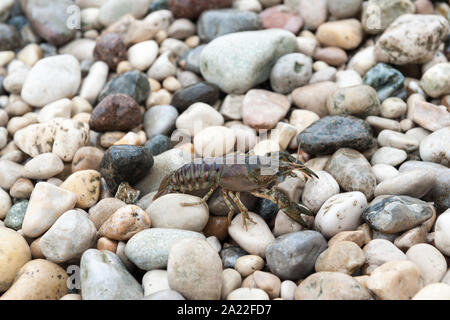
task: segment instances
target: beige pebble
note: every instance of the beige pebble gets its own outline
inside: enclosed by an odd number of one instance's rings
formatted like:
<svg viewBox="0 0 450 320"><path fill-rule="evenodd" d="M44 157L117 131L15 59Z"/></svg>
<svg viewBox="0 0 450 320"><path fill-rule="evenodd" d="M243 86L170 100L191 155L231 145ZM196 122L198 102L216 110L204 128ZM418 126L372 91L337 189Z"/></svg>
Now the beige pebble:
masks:
<svg viewBox="0 0 450 320"><path fill-rule="evenodd" d="M261 270L263 269L264 265L265 264L263 259L259 256L255 255L246 255L239 257L236 261L235 265L235 269L240 273L242 277L246 277L256 271Z"/></svg>
<svg viewBox="0 0 450 320"><path fill-rule="evenodd" d="M74 173L67 178L60 186L61 188L72 192L76 194L77 198L76 206L80 208L85 209L89 208L96 204L99 198L100 192L100 175L98 171L94 170L82 170Z"/></svg>
<svg viewBox="0 0 450 320"><path fill-rule="evenodd" d="M372 298L370 292L356 281L354 278L346 274L338 272L318 272L312 274L300 283L295 292L295 300L371 300Z"/></svg>
<svg viewBox="0 0 450 320"><path fill-rule="evenodd" d="M149 97L146 102L146 107L149 108L156 105L166 105L170 104L172 97L172 95L165 89L161 89L149 95Z"/></svg>
<svg viewBox="0 0 450 320"><path fill-rule="evenodd" d="M236 140L236 136L232 130L228 128L220 126L211 126L201 130L194 138L194 148L196 153L201 156L206 157L219 157L224 155L232 151L234 147Z"/></svg>
<svg viewBox="0 0 450 320"><path fill-rule="evenodd" d="M137 133L133 132L129 132L120 139L113 144L114 145L133 145L138 146L142 145L147 141L145 132L141 130Z"/></svg>
<svg viewBox="0 0 450 320"><path fill-rule="evenodd" d="M1 227L0 230L0 292L3 292L9 289L12 284L19 269L31 259L31 252L26 240L17 232L8 228Z"/></svg>
<svg viewBox="0 0 450 320"><path fill-rule="evenodd" d="M355 243L350 241L339 241L332 246L327 249L319 255L317 259L315 264L315 268L316 272L327 271L338 272L342 272L347 274L352 275L354 271L363 265L365 261L365 256L363 252L359 246Z"/></svg>
<svg viewBox="0 0 450 320"><path fill-rule="evenodd" d="M413 246L406 252L407 258L416 264L420 271L424 281L424 285L426 285L437 282L440 282L444 276L447 270L447 263L445 258L443 254L433 246L425 243L421 243Z"/></svg>
<svg viewBox="0 0 450 320"><path fill-rule="evenodd" d="M25 264L17 273L14 284L0 297L0 300L57 300L64 296L68 291L67 282L68 276L65 270L58 265L49 261L42 259L35 259Z"/></svg>
<svg viewBox="0 0 450 320"><path fill-rule="evenodd" d="M387 240L383 239L374 239L369 242L363 249L366 259L366 274L370 274L374 269L390 261L407 260L407 256L391 242Z"/></svg>
<svg viewBox="0 0 450 320"><path fill-rule="evenodd" d="M235 270L230 268L228 268L223 270L222 275L222 285L221 298L225 300L229 293L236 289L237 289L241 286L242 280L241 274Z"/></svg>
<svg viewBox="0 0 450 320"><path fill-rule="evenodd" d="M394 97L390 97L383 101L381 105L381 114L384 118L388 118L393 119L399 118L406 113L407 108L407 104L402 100L399 98Z"/></svg>
<svg viewBox="0 0 450 320"><path fill-rule="evenodd" d="M100 250L108 250L114 253L116 253L118 242L114 240L112 240L106 237L101 237L97 242L97 249Z"/></svg>
<svg viewBox="0 0 450 320"><path fill-rule="evenodd" d="M412 261L392 261L384 264L374 270L367 281L367 286L379 299L386 300L410 300L424 285L422 277L418 268Z"/></svg>
<svg viewBox="0 0 450 320"><path fill-rule="evenodd" d="M125 133L123 132L116 131L112 132L107 132L101 135L100 140L100 145L104 148L108 148L125 136Z"/></svg>
<svg viewBox="0 0 450 320"><path fill-rule="evenodd" d="M224 123L224 119L222 115L215 109L211 106L205 103L197 102L188 107L184 112L179 115L176 121L176 129L186 130L191 136L197 135L202 129L213 126L222 126Z"/></svg>
<svg viewBox="0 0 450 320"><path fill-rule="evenodd" d="M24 171L23 176L32 179L47 179L56 176L64 170L64 165L62 160L58 156L53 153L42 153L32 159L26 163L24 167Z"/></svg>
<svg viewBox="0 0 450 320"><path fill-rule="evenodd" d="M264 291L260 289L256 288L238 288L229 293L227 297L227 300L270 300L268 294Z"/></svg>
<svg viewBox="0 0 450 320"><path fill-rule="evenodd" d="M255 271L253 274L253 278L258 288L259 288L265 291L269 296L272 299L276 298L280 296L281 284L281 283L280 279L276 276L268 272L259 271Z"/></svg>
<svg viewBox="0 0 450 320"><path fill-rule="evenodd" d="M82 300L82 298L80 294L68 294L64 295L64 296L59 299L61 300Z"/></svg>
<svg viewBox="0 0 450 320"><path fill-rule="evenodd" d="M145 229L150 228L151 224L150 218L148 217L147 213L140 208L134 205L127 205L124 207L120 208L103 223L98 232L100 236L105 236L109 238L114 240L125 241L131 238L135 234Z"/></svg>
<svg viewBox="0 0 450 320"><path fill-rule="evenodd" d="M164 290L170 289L168 281L168 275L166 270L161 270L155 269L157 270L151 270L145 273L142 279L142 284L144 291L144 297L154 293Z"/></svg>
<svg viewBox="0 0 450 320"><path fill-rule="evenodd" d="M340 48L348 50L356 48L361 42L363 37L363 31L362 26L359 20L353 19L347 19L343 20L323 23L319 27L316 36L321 43L330 46L336 46Z"/></svg>
<svg viewBox="0 0 450 320"><path fill-rule="evenodd" d="M355 243L360 247L362 247L365 243L366 245L366 241L363 230L356 230L354 231L344 231L340 232L331 238L328 242L328 246L330 247L343 241L350 241Z"/></svg>
<svg viewBox="0 0 450 320"><path fill-rule="evenodd" d="M13 185L10 190L10 193L11 197L16 198L23 199L27 199L30 197L34 187L33 183L28 179L24 178L19 178Z"/></svg>
<svg viewBox="0 0 450 320"><path fill-rule="evenodd" d="M400 249L404 251L408 250L408 249L417 244L422 243L426 243L427 241L426 237L427 235L425 228L423 226L419 226L411 229L405 232L394 240L394 244Z"/></svg>
<svg viewBox="0 0 450 320"><path fill-rule="evenodd" d="M94 223L97 229L99 230L103 223L120 208L126 206L126 203L116 198L105 198L100 201L94 206L89 209L89 217Z"/></svg>
<svg viewBox="0 0 450 320"><path fill-rule="evenodd" d="M175 77L171 76L164 80L162 84L165 89L171 92L175 92L180 89L181 89L181 85L180 83Z"/></svg>

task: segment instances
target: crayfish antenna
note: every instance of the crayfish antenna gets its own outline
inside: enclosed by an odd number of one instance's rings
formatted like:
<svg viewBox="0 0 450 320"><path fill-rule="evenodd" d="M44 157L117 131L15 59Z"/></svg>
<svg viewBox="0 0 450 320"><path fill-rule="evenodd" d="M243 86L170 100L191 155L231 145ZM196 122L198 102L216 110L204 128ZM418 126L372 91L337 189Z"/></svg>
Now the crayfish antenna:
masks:
<svg viewBox="0 0 450 320"><path fill-rule="evenodd" d="M155 200L164 194L167 190L169 183L169 175L167 175L162 181L158 190L158 191L154 196L152 200L154 201Z"/></svg>

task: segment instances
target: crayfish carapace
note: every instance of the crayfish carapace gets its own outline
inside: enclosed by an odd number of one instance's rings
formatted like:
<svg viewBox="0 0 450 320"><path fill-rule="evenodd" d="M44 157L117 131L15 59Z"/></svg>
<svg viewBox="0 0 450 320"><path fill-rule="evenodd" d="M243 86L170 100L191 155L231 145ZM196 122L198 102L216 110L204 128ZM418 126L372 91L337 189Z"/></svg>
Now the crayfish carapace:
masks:
<svg viewBox="0 0 450 320"><path fill-rule="evenodd" d="M161 183L158 191L152 200L154 200L164 194L174 192L183 192L206 189L210 190L199 202L189 203L182 203L183 206L207 205L206 202L216 189L221 187L225 202L229 209L228 218L228 225L235 211L232 201L243 215L243 226L247 229L246 220L255 223L248 215L248 210L240 199L240 192L248 192L257 197L268 199L278 205L279 209L291 218L306 227L306 222L302 219L301 214L312 216L313 214L307 207L291 201L282 193L275 188L278 183L280 177L298 177L294 170L298 170L310 177L318 178L316 174L297 159L286 152L276 152L276 153L264 156L258 156L246 154L235 154L217 158L204 158L187 164L167 175Z"/></svg>

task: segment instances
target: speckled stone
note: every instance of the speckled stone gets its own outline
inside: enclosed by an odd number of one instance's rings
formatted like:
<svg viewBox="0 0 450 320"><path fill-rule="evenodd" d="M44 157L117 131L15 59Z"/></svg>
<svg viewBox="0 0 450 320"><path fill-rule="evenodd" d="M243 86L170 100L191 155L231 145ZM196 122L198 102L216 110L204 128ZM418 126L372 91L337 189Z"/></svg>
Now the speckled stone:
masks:
<svg viewBox="0 0 450 320"><path fill-rule="evenodd" d="M369 85L374 88L377 92L378 97L380 101L383 101L390 97L395 95L403 86L405 78L401 72L394 68L384 63L378 63L375 67L371 68L365 75L363 79L363 83Z"/></svg>
<svg viewBox="0 0 450 320"><path fill-rule="evenodd" d="M94 49L94 58L97 60L104 61L108 65L111 70L115 71L119 62L127 59L127 49L125 45L119 35L115 33L106 33L97 40L96 45Z"/></svg>
<svg viewBox="0 0 450 320"><path fill-rule="evenodd" d="M4 221L5 226L12 229L17 230L21 229L23 220L28 206L28 200L24 200L22 201L16 202L10 209L8 212Z"/></svg>
<svg viewBox="0 0 450 320"><path fill-rule="evenodd" d="M329 172L335 179L343 190L348 191L359 191L363 193L369 201L373 198L374 192L376 185L376 178L370 164L362 154L355 150L347 148L342 148L335 152L328 162L325 168L325 171Z"/></svg>
<svg viewBox="0 0 450 320"><path fill-rule="evenodd" d="M260 16L256 13L248 11L244 11L233 9L224 9L220 10L210 10L203 12L197 22L197 33L203 42L208 42L218 37L231 33L262 29L262 22Z"/></svg>
<svg viewBox="0 0 450 320"><path fill-rule="evenodd" d="M337 116L327 116L317 121L310 126L298 135L298 142L305 152L318 155L331 154L341 148L352 148L361 151L368 149L371 145L372 141L372 130L368 124L362 120L352 116L335 115Z"/></svg>
<svg viewBox="0 0 450 320"><path fill-rule="evenodd" d="M372 228L382 233L393 234L408 230L424 222L432 216L432 207L425 202L419 199L407 196L387 196L379 197L370 203L369 207L363 212L362 217Z"/></svg>
<svg viewBox="0 0 450 320"><path fill-rule="evenodd" d="M327 247L327 243L325 239L319 232L308 230L290 233L279 237L271 244L266 248L266 257L268 266L272 272L283 280L297 280L306 276L312 272L317 258Z"/></svg>
<svg viewBox="0 0 450 320"><path fill-rule="evenodd" d="M132 70L124 73L114 78L108 82L100 93L98 101L102 101L106 97L111 94L115 93L119 93L126 94L133 98L139 105L143 105L147 99L150 93L150 87L149 82L146 75L136 70Z"/></svg>
<svg viewBox="0 0 450 320"><path fill-rule="evenodd" d="M119 184L125 181L131 184L133 184L137 182L147 174L153 165L153 155L149 149L143 147L128 145L111 146L105 153L101 163L101 168L100 172L105 179L108 186L111 192L115 192Z"/></svg>
<svg viewBox="0 0 450 320"><path fill-rule="evenodd" d="M110 94L101 101L94 109L89 120L90 129L98 132L117 131L128 131L140 125L142 121L142 114L139 106L133 98L125 94Z"/></svg>
<svg viewBox="0 0 450 320"><path fill-rule="evenodd" d="M201 82L184 88L176 93L172 98L171 104L177 108L180 113L186 110L188 107L197 102L202 102L211 105L215 104L219 98L220 92L218 88L214 85L210 83L206 82Z"/></svg>

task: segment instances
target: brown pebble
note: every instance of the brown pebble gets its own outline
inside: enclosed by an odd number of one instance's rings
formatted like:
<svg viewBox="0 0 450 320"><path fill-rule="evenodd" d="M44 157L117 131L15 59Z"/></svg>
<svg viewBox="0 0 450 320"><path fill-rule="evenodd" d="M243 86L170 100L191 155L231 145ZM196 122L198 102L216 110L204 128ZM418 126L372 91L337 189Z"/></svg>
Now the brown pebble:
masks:
<svg viewBox="0 0 450 320"><path fill-rule="evenodd" d="M208 222L203 231L205 237L215 236L218 240L223 241L228 237L228 226L227 217L225 216L214 216L210 215Z"/></svg>
<svg viewBox="0 0 450 320"><path fill-rule="evenodd" d="M151 227L151 223L150 219L145 211L135 205L128 205L119 209L100 227L99 232L99 236L105 236L109 238L114 240L125 241L129 239L134 235L140 231Z"/></svg>
<svg viewBox="0 0 450 320"><path fill-rule="evenodd" d="M97 249L100 250L106 250L116 253L118 242L114 240L112 240L106 237L101 237L97 242Z"/></svg>
<svg viewBox="0 0 450 320"><path fill-rule="evenodd" d="M111 70L116 70L118 64L122 61L127 59L127 49L125 45L118 34L112 33L107 33L99 38L94 49L94 58L97 60L103 61L108 64L108 65Z"/></svg>
<svg viewBox="0 0 450 320"><path fill-rule="evenodd" d="M345 63L346 63L348 58L346 53L343 49L336 47L328 47L324 48L318 48L315 52L314 57L316 60L320 60L325 62L329 65L334 66L339 66Z"/></svg>
<svg viewBox="0 0 450 320"><path fill-rule="evenodd" d="M79 149L75 154L72 163L72 172L83 170L89 170L89 169L93 170L100 171L100 164L103 157L104 152L96 147L87 146Z"/></svg>
<svg viewBox="0 0 450 320"><path fill-rule="evenodd" d="M95 108L92 113L89 125L91 129L98 132L115 131L128 131L140 125L142 121L142 114L139 106L133 98L125 94L110 94L99 103Z"/></svg>

